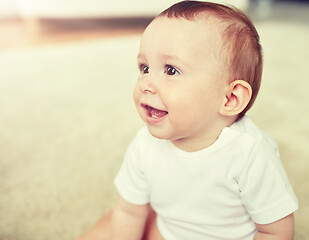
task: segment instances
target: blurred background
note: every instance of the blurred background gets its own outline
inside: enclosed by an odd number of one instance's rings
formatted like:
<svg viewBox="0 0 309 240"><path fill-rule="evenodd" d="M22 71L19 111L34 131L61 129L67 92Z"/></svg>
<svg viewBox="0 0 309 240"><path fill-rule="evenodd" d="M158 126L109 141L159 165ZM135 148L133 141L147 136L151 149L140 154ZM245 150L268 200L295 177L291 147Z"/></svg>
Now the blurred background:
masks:
<svg viewBox="0 0 309 240"><path fill-rule="evenodd" d="M116 0L112 1L102 0L0 0L0 240L72 240L91 226L113 206L116 195L112 182L121 162L126 148L138 128L143 125L137 114L131 97L137 74L136 57L142 32L154 16L177 1L171 0ZM309 114L307 94L309 87L309 1L250 0L223 0L217 2L233 4L246 12L253 20L259 32L264 52L264 73L261 91L255 104L249 115L258 125L269 133L279 144L282 160L299 201L300 207L296 214L296 240L309 240L309 234L309 131L308 122Z"/></svg>

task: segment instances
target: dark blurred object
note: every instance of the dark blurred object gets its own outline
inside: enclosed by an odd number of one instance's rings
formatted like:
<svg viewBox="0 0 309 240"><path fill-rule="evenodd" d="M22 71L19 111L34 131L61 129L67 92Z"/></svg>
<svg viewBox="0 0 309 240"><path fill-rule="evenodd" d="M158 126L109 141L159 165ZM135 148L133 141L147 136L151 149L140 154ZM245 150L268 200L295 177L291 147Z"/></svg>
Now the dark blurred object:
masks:
<svg viewBox="0 0 309 240"><path fill-rule="evenodd" d="M309 4L309 0L277 0L274 2L308 2Z"/></svg>
<svg viewBox="0 0 309 240"><path fill-rule="evenodd" d="M309 0L250 0L250 7L248 11L249 16L255 21L260 20L270 20L283 21L296 22L304 24L309 24Z"/></svg>

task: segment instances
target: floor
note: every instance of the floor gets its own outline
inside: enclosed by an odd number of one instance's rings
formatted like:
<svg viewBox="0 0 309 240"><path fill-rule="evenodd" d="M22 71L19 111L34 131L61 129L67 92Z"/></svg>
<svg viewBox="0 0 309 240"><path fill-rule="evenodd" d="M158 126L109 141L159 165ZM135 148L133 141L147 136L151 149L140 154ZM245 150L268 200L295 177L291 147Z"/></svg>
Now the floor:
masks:
<svg viewBox="0 0 309 240"><path fill-rule="evenodd" d="M0 21L0 113L0 176L7 181L0 181L0 239L13 240L70 239L89 227L99 218L101 214L112 206L114 193L112 181L122 159L122 155L140 123L134 107L130 90L136 81L136 67L135 58L139 35L151 19L63 19L53 20L49 19L31 20L12 19ZM296 213L296 240L309 240L308 218L309 214L308 159L308 115L303 106L307 99L308 77L309 3L279 3L275 3L272 14L265 19L261 19L252 14L253 20L257 22L266 56L263 88L251 115L258 125L275 137L281 149L281 155L300 203L300 209ZM117 130L113 127L117 121Z"/></svg>

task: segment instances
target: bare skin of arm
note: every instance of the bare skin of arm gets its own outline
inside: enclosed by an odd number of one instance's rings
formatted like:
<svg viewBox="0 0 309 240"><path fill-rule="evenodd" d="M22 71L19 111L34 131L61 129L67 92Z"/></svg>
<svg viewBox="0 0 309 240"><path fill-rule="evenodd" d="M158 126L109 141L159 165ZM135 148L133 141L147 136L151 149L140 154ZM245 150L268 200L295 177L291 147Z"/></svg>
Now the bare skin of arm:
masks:
<svg viewBox="0 0 309 240"><path fill-rule="evenodd" d="M76 239L74 240L109 240L110 236L110 228L111 222L112 212L109 212L100 219L92 228Z"/></svg>
<svg viewBox="0 0 309 240"><path fill-rule="evenodd" d="M149 205L134 205L127 202L119 196L119 199L113 210L102 217L93 228L75 240L107 240L122 239L122 234L126 240L130 239L155 240L163 240L163 239L158 230L156 223L156 214Z"/></svg>
<svg viewBox="0 0 309 240"><path fill-rule="evenodd" d="M111 222L111 229L110 240L138 240L142 239L144 231L146 221L150 210L150 204L142 205L135 205L127 202L122 198L120 196L113 211Z"/></svg>
<svg viewBox="0 0 309 240"><path fill-rule="evenodd" d="M294 216L295 215L291 214L282 219L270 224L256 224L257 232L254 238L254 240L293 240L294 238Z"/></svg>

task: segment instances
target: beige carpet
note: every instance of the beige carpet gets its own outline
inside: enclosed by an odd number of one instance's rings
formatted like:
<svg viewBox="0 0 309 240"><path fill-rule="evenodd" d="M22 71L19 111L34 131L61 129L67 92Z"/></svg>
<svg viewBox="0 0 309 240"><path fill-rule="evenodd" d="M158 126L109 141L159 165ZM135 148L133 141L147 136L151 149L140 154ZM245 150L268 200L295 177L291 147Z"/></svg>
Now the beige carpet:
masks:
<svg viewBox="0 0 309 240"><path fill-rule="evenodd" d="M104 40L93 40L16 50L0 51L0 222L0 240L70 240L92 225L102 214L111 208L116 195L112 182L114 176L122 160L123 154L131 138L142 124L137 115L131 97L131 93L137 75L136 58L140 36ZM296 240L309 240L309 186L308 182L309 166L309 131L308 122L309 114L307 94L309 70L308 66L309 56L309 28L301 25L273 22L262 22L257 25L261 35L265 54L265 70L263 86L257 102L250 114L253 119L276 139L281 149L282 159L300 202L300 208L296 215Z"/></svg>

